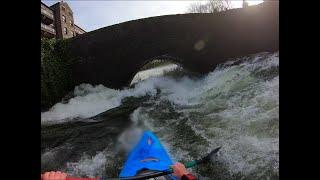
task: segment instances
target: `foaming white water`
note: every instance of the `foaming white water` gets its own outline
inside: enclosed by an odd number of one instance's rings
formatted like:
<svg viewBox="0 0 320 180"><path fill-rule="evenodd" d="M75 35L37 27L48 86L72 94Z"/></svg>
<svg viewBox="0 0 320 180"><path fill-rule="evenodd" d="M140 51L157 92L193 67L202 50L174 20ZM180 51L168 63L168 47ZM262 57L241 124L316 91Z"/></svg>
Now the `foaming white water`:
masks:
<svg viewBox="0 0 320 180"><path fill-rule="evenodd" d="M140 81L142 81L146 79L151 77L155 77L163 75L164 73L172 71L178 68L178 65L174 64L170 64L168 65L167 65L156 68L145 70L138 72L134 77L130 85L134 84Z"/></svg>
<svg viewBox="0 0 320 180"><path fill-rule="evenodd" d="M137 85L134 89L116 90L105 87L101 85L95 86L88 84L82 84L74 89L74 93L77 97L72 98L66 103L58 103L52 107L49 111L41 113L41 124L52 123L59 123L74 119L75 118L86 118L94 116L109 109L116 107L120 105L123 98L131 96L136 97L144 96L148 94L153 95L157 94L152 83L151 86L145 85Z"/></svg>
<svg viewBox="0 0 320 180"><path fill-rule="evenodd" d="M105 109L109 109L115 107L119 105L121 100L117 95L119 94L119 91L107 88L101 85L97 86L93 86L88 84L82 84L76 87L74 91L75 97L70 99L68 103L64 104L62 103L58 103L55 105L48 111L41 114L41 119L43 123L54 121L58 123L67 118L75 118L77 117L84 118L92 116L104 111Z"/></svg>
<svg viewBox="0 0 320 180"><path fill-rule="evenodd" d="M94 156L90 157L92 156L85 155L81 157L80 161L76 162L71 162L67 163L67 172L69 175L76 176L87 176L91 178L104 175L105 168L107 161L107 157L105 152L99 152Z"/></svg>
<svg viewBox="0 0 320 180"><path fill-rule="evenodd" d="M157 80L153 82L154 78L153 80L136 85L136 87L132 89L118 90L108 88L101 85L93 86L89 84L83 84L76 86L73 93L75 97L70 99L67 103L58 103L53 106L49 111L41 113L41 124L48 124L61 123L74 120L76 118L86 118L94 116L100 113L118 106L121 104L121 100L126 97L138 97L147 95L155 95L156 93L157 83L160 83L164 80ZM172 71L178 68L177 64L168 65L139 72L134 78L131 84L133 84L151 77L156 77L161 75L166 72Z"/></svg>
<svg viewBox="0 0 320 180"><path fill-rule="evenodd" d="M118 138L117 146L116 148L118 152L120 151L124 151L127 153L129 153L139 140L143 132L143 131L138 125L140 112L140 108L138 108L131 114L130 118L133 123L132 124L132 125L123 132L121 134Z"/></svg>

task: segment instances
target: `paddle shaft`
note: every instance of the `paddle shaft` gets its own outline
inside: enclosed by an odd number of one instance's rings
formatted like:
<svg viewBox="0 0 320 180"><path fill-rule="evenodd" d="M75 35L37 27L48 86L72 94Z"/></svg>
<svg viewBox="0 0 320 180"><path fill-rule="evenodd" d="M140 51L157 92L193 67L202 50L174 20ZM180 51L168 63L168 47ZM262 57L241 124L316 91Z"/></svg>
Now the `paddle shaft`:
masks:
<svg viewBox="0 0 320 180"><path fill-rule="evenodd" d="M173 169L171 168L160 172L156 172L149 175L140 175L129 177L123 177L119 179L121 180L139 180L152 178L161 176L168 175L173 173ZM186 168L190 168L195 166L200 163L202 162L196 161L192 161L190 162L186 162L188 163L184 164Z"/></svg>

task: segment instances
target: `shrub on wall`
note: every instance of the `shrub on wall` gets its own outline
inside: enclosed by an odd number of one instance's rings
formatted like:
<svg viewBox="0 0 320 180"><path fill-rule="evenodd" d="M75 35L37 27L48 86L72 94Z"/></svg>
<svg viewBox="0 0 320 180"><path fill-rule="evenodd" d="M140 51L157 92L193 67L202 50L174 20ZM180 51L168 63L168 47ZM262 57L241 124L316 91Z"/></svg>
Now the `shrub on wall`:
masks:
<svg viewBox="0 0 320 180"><path fill-rule="evenodd" d="M50 107L54 104L58 102L67 94L69 90L73 88L73 83L71 77L71 69L72 61L69 57L66 48L67 45L66 40L44 39L41 39L41 110L46 109Z"/></svg>

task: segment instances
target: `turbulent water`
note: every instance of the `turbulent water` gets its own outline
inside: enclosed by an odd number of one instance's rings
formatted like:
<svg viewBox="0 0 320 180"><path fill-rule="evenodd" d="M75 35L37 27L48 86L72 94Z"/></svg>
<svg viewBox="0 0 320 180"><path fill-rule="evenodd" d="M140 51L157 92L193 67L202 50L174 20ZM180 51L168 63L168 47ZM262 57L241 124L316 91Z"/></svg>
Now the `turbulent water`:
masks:
<svg viewBox="0 0 320 180"><path fill-rule="evenodd" d="M67 102L55 104L49 111L41 113L42 121L42 171L53 170L61 170L75 176L97 176L116 177L119 173L124 162L126 155L137 141L143 130L151 130L157 135L174 160L184 162L201 157L214 148L222 146L216 159L211 164L198 166L191 171L201 179L279 179L279 61L278 52L274 53L262 53L233 60L219 66L212 72L202 77L178 77L166 76L150 78L137 83L134 88L121 90L110 89L101 85L97 86L85 84L75 87L74 96Z"/></svg>
<svg viewBox="0 0 320 180"><path fill-rule="evenodd" d="M168 64L170 65L165 65L160 67L146 70L138 72L134 77L130 85L132 85L136 83L151 77L157 77L162 75L166 73L166 72L170 72L178 68L178 65L174 64Z"/></svg>

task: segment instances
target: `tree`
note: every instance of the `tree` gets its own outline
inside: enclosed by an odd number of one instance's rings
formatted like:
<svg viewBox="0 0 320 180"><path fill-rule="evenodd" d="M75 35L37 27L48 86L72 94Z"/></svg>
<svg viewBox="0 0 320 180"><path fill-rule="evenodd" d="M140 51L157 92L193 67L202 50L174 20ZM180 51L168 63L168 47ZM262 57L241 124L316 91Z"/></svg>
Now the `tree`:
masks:
<svg viewBox="0 0 320 180"><path fill-rule="evenodd" d="M209 0L204 3L199 2L191 4L188 10L189 13L214 13L227 10L230 9L230 0Z"/></svg>
<svg viewBox="0 0 320 180"><path fill-rule="evenodd" d="M242 7L245 8L249 6L248 2L245 0L243 0L243 4Z"/></svg>

